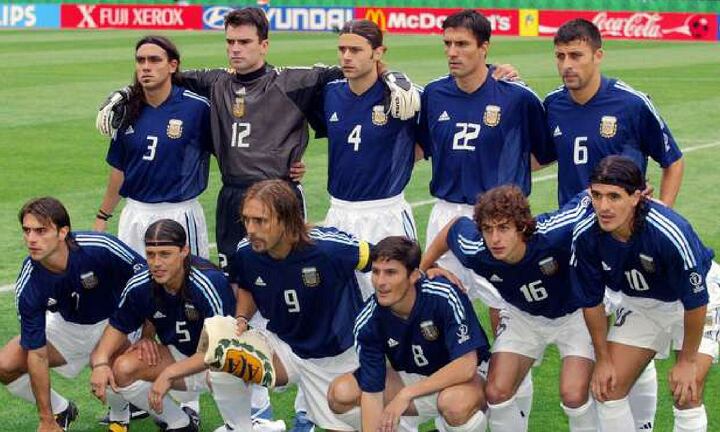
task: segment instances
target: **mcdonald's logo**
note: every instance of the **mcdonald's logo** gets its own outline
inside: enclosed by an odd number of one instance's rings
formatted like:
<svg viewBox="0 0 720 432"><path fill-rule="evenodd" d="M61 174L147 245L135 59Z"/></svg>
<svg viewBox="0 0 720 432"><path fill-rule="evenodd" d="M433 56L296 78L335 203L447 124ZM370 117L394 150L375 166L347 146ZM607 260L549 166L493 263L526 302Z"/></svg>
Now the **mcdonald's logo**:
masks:
<svg viewBox="0 0 720 432"><path fill-rule="evenodd" d="M373 22L377 24L381 31L387 31L387 21L385 13L382 9L367 9L365 13L365 19Z"/></svg>

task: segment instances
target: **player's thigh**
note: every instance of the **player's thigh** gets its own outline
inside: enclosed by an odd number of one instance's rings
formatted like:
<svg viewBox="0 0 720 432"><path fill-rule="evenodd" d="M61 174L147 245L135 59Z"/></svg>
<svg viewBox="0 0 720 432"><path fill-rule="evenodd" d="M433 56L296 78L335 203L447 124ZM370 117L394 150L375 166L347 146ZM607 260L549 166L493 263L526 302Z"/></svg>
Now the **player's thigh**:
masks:
<svg viewBox="0 0 720 432"><path fill-rule="evenodd" d="M648 364L656 356L656 351L650 349L614 342L608 342L608 349L615 372L616 376L616 384L615 389L610 392L610 400L620 399L626 396L637 379Z"/></svg>
<svg viewBox="0 0 720 432"><path fill-rule="evenodd" d="M0 380L6 384L13 381L21 375L27 372L27 352L20 345L20 337L16 336L6 343L0 350Z"/></svg>
<svg viewBox="0 0 720 432"><path fill-rule="evenodd" d="M147 360L141 358L138 351L134 351L126 352L118 356L113 363L113 371L116 382L119 386L126 386L137 380L148 381L154 381L164 369L176 362L168 347L155 341L158 352L158 358L156 364L150 365Z"/></svg>
<svg viewBox="0 0 720 432"><path fill-rule="evenodd" d="M496 404L506 401L513 397L522 381L534 363L536 359L512 352L499 351L492 353L490 360L486 390L486 396L489 403Z"/></svg>
<svg viewBox="0 0 720 432"><path fill-rule="evenodd" d="M563 358L562 363L559 383L561 400L567 406L572 408L581 406L586 403L589 396L589 386L594 364L593 360L583 357L571 355Z"/></svg>

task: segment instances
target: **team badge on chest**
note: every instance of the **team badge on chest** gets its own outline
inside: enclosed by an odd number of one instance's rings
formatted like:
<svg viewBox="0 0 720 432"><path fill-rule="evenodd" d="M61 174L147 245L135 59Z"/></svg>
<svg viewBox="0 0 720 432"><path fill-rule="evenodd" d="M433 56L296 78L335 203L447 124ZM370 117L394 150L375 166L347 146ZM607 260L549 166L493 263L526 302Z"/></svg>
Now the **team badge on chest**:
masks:
<svg viewBox="0 0 720 432"><path fill-rule="evenodd" d="M233 114L236 118L240 118L244 116L245 112L245 103L246 91L245 87L241 87L240 89L235 91L235 97L232 109Z"/></svg>
<svg viewBox="0 0 720 432"><path fill-rule="evenodd" d="M373 106L372 114L371 119L372 117L372 123L377 126L382 126L386 124L388 120L387 115L384 110L384 106L380 105L375 105L377 106Z"/></svg>
<svg viewBox="0 0 720 432"><path fill-rule="evenodd" d="M656 269L655 266L654 262L654 258L652 257L641 253L639 256L640 263L644 271L648 273L654 273Z"/></svg>
<svg viewBox="0 0 720 432"><path fill-rule="evenodd" d="M90 271L80 275L81 283L82 287L87 290L90 290L95 288L99 285L99 281L97 277L94 272Z"/></svg>
<svg viewBox="0 0 720 432"><path fill-rule="evenodd" d="M197 321L199 318L199 313L198 311L192 303L186 302L184 305L184 311L186 318L190 321Z"/></svg>
<svg viewBox="0 0 720 432"><path fill-rule="evenodd" d="M183 130L182 126L183 124L182 120L176 119L172 119L168 121L167 130L167 136L172 139L177 139L181 137Z"/></svg>
<svg viewBox="0 0 720 432"><path fill-rule="evenodd" d="M301 272L303 283L308 287L317 287L320 283L320 276L319 272L316 267L304 267Z"/></svg>
<svg viewBox="0 0 720 432"><path fill-rule="evenodd" d="M429 341L434 341L438 339L440 335L439 330L432 320L427 320L429 321L424 321L420 323L420 330L423 337L424 338Z"/></svg>
<svg viewBox="0 0 720 432"><path fill-rule="evenodd" d="M558 272L559 267L558 263L553 256L540 260L538 264L542 273L546 276L551 276Z"/></svg>
<svg viewBox="0 0 720 432"><path fill-rule="evenodd" d="M483 116L483 120L484 124L490 127L495 127L500 123L501 117L501 107L494 105L487 105Z"/></svg>
<svg viewBox="0 0 720 432"><path fill-rule="evenodd" d="M614 116L602 116L600 124L600 135L604 138L611 138L615 136L617 131L617 118Z"/></svg>

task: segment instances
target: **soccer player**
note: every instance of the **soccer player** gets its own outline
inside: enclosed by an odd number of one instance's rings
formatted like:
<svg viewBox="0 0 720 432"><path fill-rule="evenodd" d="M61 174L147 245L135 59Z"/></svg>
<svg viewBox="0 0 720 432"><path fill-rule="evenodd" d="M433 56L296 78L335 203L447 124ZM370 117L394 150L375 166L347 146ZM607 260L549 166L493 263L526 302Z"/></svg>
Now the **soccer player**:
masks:
<svg viewBox="0 0 720 432"><path fill-rule="evenodd" d="M575 225L571 259L571 276L573 288L584 310L585 320L591 335L597 360L590 387L596 399L601 430L629 431L635 429L635 422L627 397L628 391L645 366L657 355L666 357L674 339L680 344L676 362L670 371L668 380L674 400L675 431L707 431L707 418L702 399L704 380L717 350L717 343L702 336L708 301L708 280L717 280L717 275L708 275L714 252L704 246L688 222L673 210L642 195L646 186L642 171L633 160L622 156L607 156L595 167L590 178L590 191L595 212ZM603 302L605 287L620 293L620 304L609 332Z"/></svg>
<svg viewBox="0 0 720 432"><path fill-rule="evenodd" d="M438 199L431 212L427 227L427 244L431 243L439 231L454 218L460 216L471 216L477 195L493 187L509 183L518 185L526 195L530 193L531 153L541 165L552 159L551 137L545 132L545 114L540 100L527 86L517 82L488 79L490 71L486 65L492 27L485 17L473 10L464 10L449 16L443 23L443 38L450 74L428 84L423 92L420 119L420 141L426 156L431 158L432 165L431 194ZM498 311L503 305L502 299L491 284L464 268L452 254L442 256L439 264L458 275L469 290L470 298L479 298L489 307L493 331L497 327ZM527 414L531 404L531 388L528 381L521 393L523 410Z"/></svg>
<svg viewBox="0 0 720 432"><path fill-rule="evenodd" d="M125 197L127 202L120 217L118 237L140 254L144 254L143 236L150 224L156 220L166 217L177 221L183 225L187 233L192 254L208 258L209 254L207 229L203 209L196 197L207 188L209 169L209 157L212 150L210 131L210 109L208 100L179 85L180 55L174 44L167 38L160 36L145 36L135 44L135 79L130 91L128 110L124 125L114 133L107 156L111 169L105 196L97 214L94 227L98 231L105 231L107 223L121 197Z"/></svg>
<svg viewBox="0 0 720 432"><path fill-rule="evenodd" d="M304 392L309 418L317 425L327 430L346 431L354 429L335 417L326 404L327 389L334 378L357 367L357 357L352 349L354 320L361 308L361 294L354 270L367 270L369 266L369 245L332 228L307 228L304 222L300 202L286 183L278 180L269 180L257 183L248 189L242 208L242 217L249 236L240 243L229 267L232 283L237 285L237 314L238 327L241 333L258 310L268 320L267 329L263 331L274 351L278 386L293 382Z"/></svg>
<svg viewBox="0 0 720 432"><path fill-rule="evenodd" d="M357 423L355 428L369 431L395 431L402 415L413 415L426 419L441 416L444 429L449 432L484 431L486 426L484 380L478 373L478 364L487 359L489 343L478 321L469 298L454 285L442 278L428 279L419 270L421 252L416 242L396 235L380 241L372 250L372 278L375 294L366 304L357 318L355 326L356 347L361 365L354 373L348 373L335 379L328 394L329 403L332 409L348 420L353 417L356 424L358 415L356 407L360 407L362 428Z"/></svg>
<svg viewBox="0 0 720 432"><path fill-rule="evenodd" d="M461 263L492 282L506 303L506 307L501 311L500 326L492 348L486 392L489 408L490 428L494 431L525 431L527 420L522 418L515 394L531 367L541 362L546 348L552 342L558 347L562 361L560 392L563 409L568 417L571 431L597 431L596 413L589 395L589 385L594 359L590 337L584 322L581 310L572 296L569 279L569 258L574 224L593 211L587 193L582 193L560 210L533 218L528 201L519 187L508 185L494 188L481 195L475 206L474 221L462 216L448 224L428 247L420 268L429 269L441 255L451 249Z"/></svg>
<svg viewBox="0 0 720 432"><path fill-rule="evenodd" d="M0 351L0 380L11 394L36 404L39 417L39 431L65 431L78 414L76 405L51 389L49 368L55 368L57 372L66 377L76 377L88 362L91 352L100 338L108 318L116 308L123 287L144 264L143 258L114 237L106 234L71 231L70 218L64 206L56 198L44 197L28 201L19 211L19 220L23 230L23 236L29 255L24 261L16 285L15 302L20 323L20 335L9 341ZM118 394L108 393L112 419L129 421L128 405Z"/></svg>
<svg viewBox="0 0 720 432"><path fill-rule="evenodd" d="M558 166L558 201L561 206L588 186L590 175L597 163L607 155L620 154L630 158L645 172L649 155L662 167L662 177L660 187L660 200L669 206L673 205L680 187L684 164L681 153L669 129L648 96L634 89L620 80L603 76L600 69L604 54L600 32L592 22L582 19L574 19L562 25L554 36L555 54L558 72L564 84L546 96L544 103L547 111L547 128L552 133Z"/></svg>
<svg viewBox="0 0 720 432"><path fill-rule="evenodd" d="M345 79L330 82L325 86L320 106L323 130L317 132L321 135L327 135L329 148L328 181L327 187L331 202L323 225L335 227L370 242L377 242L390 235L403 235L409 238L417 238L412 210L402 194L410 178L415 160L416 119L401 120L387 115L384 108L385 88L380 79L379 69L385 49L382 32L375 22L367 20L353 20L347 22L340 31L338 43L338 56ZM359 278L365 299L373 293L368 274Z"/></svg>
<svg viewBox="0 0 720 432"><path fill-rule="evenodd" d="M148 266L131 279L123 291L119 304L91 357L92 374L91 378L92 392L104 402L106 386L111 384L127 401L149 412L148 397L152 385L165 389L201 391L207 389L204 372L187 377L172 376L172 364L196 353L199 336L205 318L234 314L235 298L225 275L210 263L190 254L185 231L181 224L171 219L161 219L151 223L144 236L145 249ZM158 419L164 423L168 431L197 431L199 419L179 407L168 397L164 398ZM122 353L121 349L127 344L129 335L147 320L152 324L159 340L145 339L139 343L153 345L147 349L155 352L156 360L150 365L133 351ZM127 432L128 423L110 422L109 429L114 432ZM224 387L241 383L213 383L215 395L225 395ZM223 416L227 415L224 404L218 403Z"/></svg>

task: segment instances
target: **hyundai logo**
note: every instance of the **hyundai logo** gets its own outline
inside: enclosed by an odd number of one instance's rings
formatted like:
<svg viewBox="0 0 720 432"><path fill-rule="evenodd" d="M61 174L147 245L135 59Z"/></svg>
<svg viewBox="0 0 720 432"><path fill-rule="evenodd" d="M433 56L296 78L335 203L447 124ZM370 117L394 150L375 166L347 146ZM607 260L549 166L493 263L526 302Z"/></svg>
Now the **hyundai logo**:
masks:
<svg viewBox="0 0 720 432"><path fill-rule="evenodd" d="M215 6L206 9L203 14L203 19L204 23L208 28L213 29L224 29L224 18L233 8L225 6Z"/></svg>

